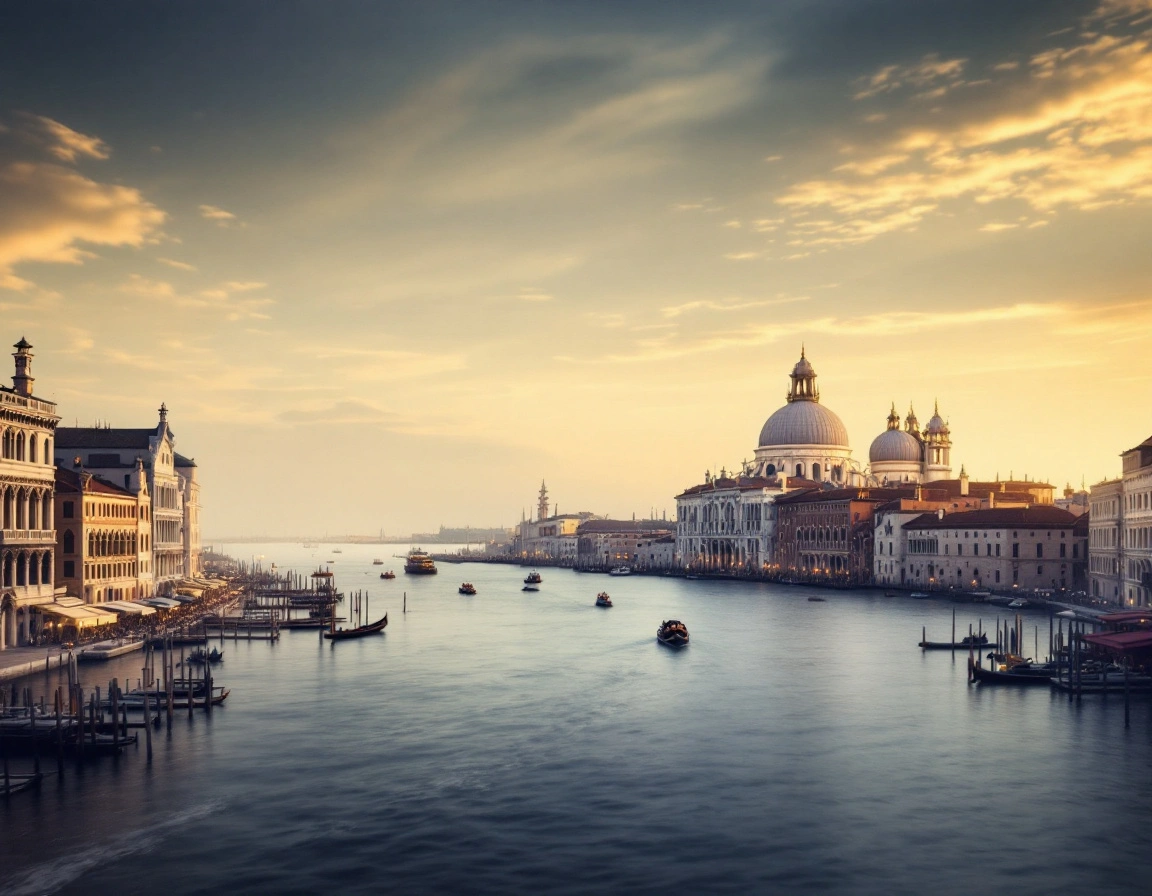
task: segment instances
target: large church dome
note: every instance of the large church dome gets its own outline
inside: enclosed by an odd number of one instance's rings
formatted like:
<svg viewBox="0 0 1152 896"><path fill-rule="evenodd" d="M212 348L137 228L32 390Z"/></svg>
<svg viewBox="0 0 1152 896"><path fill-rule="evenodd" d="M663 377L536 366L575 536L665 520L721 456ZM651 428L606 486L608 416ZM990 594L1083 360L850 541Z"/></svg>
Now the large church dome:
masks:
<svg viewBox="0 0 1152 896"><path fill-rule="evenodd" d="M758 445L762 447L801 445L816 445L849 448L848 434L845 426L836 414L819 403L819 393L816 387L816 372L802 350L802 354L791 374L792 385L787 397L787 404L771 415L762 428Z"/></svg>
<svg viewBox="0 0 1152 896"><path fill-rule="evenodd" d="M849 448L848 433L843 423L835 413L814 401L797 401L785 405L770 416L761 430L759 441L760 447L794 445L823 445Z"/></svg>

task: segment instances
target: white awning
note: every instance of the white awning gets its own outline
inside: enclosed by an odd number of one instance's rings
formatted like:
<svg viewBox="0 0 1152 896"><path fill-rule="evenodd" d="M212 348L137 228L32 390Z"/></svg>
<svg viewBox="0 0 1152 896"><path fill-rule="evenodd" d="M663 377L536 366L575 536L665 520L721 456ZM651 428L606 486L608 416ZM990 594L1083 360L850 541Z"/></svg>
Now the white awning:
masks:
<svg viewBox="0 0 1152 896"><path fill-rule="evenodd" d="M155 608L133 602L120 600L106 602L99 605L101 608L105 608L121 614L143 616L155 614Z"/></svg>
<svg viewBox="0 0 1152 896"><path fill-rule="evenodd" d="M91 606L63 606L56 603L36 606L36 610L74 625L78 628L85 628L108 624L113 624L118 621L118 615L112 612L103 611Z"/></svg>
<svg viewBox="0 0 1152 896"><path fill-rule="evenodd" d="M141 602L160 609L174 609L172 608L183 606L182 602L169 598L156 596Z"/></svg>

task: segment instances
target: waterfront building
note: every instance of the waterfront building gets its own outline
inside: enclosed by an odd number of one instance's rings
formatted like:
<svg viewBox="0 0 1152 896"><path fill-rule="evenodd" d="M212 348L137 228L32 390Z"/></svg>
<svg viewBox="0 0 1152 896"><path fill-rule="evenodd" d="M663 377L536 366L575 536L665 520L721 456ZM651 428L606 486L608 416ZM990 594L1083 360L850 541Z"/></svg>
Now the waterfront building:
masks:
<svg viewBox="0 0 1152 896"><path fill-rule="evenodd" d="M151 500L151 570L155 592L165 594L173 593L178 583L199 569L200 536L199 529L199 487L195 480L195 464L175 452L176 439L167 422L168 409L162 404L158 411L159 421L155 428L133 429L59 427L55 455L64 467L74 467L78 462L87 471L105 480L129 488L138 459L147 475L147 487ZM193 501L193 507L185 508L185 501Z"/></svg>
<svg viewBox="0 0 1152 896"><path fill-rule="evenodd" d="M546 484L542 481L537 504L537 515L535 519L522 518L513 544L513 553L525 561L570 566L575 565L577 553L577 530L581 523L595 516L588 511L562 515L557 512L549 512L550 506Z"/></svg>
<svg viewBox="0 0 1152 896"><path fill-rule="evenodd" d="M1078 581L1084 582L1087 548L1087 528L1084 519L1054 506L1033 505L1022 507L996 507L952 513L940 509L904 523L902 528L907 539L904 584L923 589L1014 589L1024 591L1052 591L1074 589Z"/></svg>
<svg viewBox="0 0 1152 896"><path fill-rule="evenodd" d="M138 459L127 489L103 480L80 468L70 470L59 466L55 473L55 497L57 549L56 584L65 588L68 595L82 598L88 604L117 600L130 600L151 595L150 502L144 465Z"/></svg>
<svg viewBox="0 0 1152 896"><path fill-rule="evenodd" d="M1094 598L1133 607L1152 605L1152 436L1140 444L1122 454L1122 475L1119 479L1106 480L1093 486L1090 493L1089 535L1090 543L1090 593Z"/></svg>
<svg viewBox="0 0 1152 896"><path fill-rule="evenodd" d="M580 524L577 530L578 545L575 568L587 571L606 571L619 566L628 566L638 570L663 569L668 547L655 548L656 543L674 536L675 524L664 520L629 520L589 519Z"/></svg>
<svg viewBox="0 0 1152 896"><path fill-rule="evenodd" d="M887 422L887 429L874 439L869 450L870 478L875 484L895 486L904 483L924 483L951 478L951 436L948 424L940 415L938 404L934 407L934 413L925 429L920 432L917 418L911 405L902 430L900 419L893 402Z"/></svg>
<svg viewBox="0 0 1152 896"><path fill-rule="evenodd" d="M980 499L968 497L950 498L940 492L935 492L929 489L918 489L915 497L897 499L877 507L874 516L874 541L873 584L892 587L903 587L906 583L907 569L906 565L907 543L903 526L912 520L922 517L925 513L943 511L947 514L964 510L978 509L983 503Z"/></svg>
<svg viewBox="0 0 1152 896"><path fill-rule="evenodd" d="M915 497L917 487L907 486L902 488L868 487L800 490L776 497L776 563L780 576L786 579L846 585L866 584L872 582L874 528L873 519L877 508L897 499Z"/></svg>
<svg viewBox="0 0 1152 896"><path fill-rule="evenodd" d="M687 489L677 496L676 551L681 566L691 571L715 573L752 574L768 572L774 563L776 522L774 500L787 490L789 480L795 488L799 484L816 485L808 480L790 480L785 476L749 476L738 474L729 475L723 469L718 477L705 473L705 482Z"/></svg>
<svg viewBox="0 0 1152 896"><path fill-rule="evenodd" d="M0 649L32 643L39 632L39 618L32 608L53 602L55 536L53 516L53 444L59 419L55 403L33 396L32 345L22 338L14 346L15 371L12 388L0 386L0 512L2 519L0 530Z"/></svg>

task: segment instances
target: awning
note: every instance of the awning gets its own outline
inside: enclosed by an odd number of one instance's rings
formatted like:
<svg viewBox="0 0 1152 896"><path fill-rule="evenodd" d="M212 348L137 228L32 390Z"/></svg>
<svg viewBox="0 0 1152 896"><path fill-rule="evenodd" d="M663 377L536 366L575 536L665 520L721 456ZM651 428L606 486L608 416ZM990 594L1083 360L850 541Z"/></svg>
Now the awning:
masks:
<svg viewBox="0 0 1152 896"><path fill-rule="evenodd" d="M1152 651L1152 631L1131 631L1129 632L1103 632L1084 635L1083 640L1111 651L1124 654L1131 653Z"/></svg>
<svg viewBox="0 0 1152 896"><path fill-rule="evenodd" d="M155 614L155 608L144 605L134 602L119 600L114 601L110 601L100 604L101 608L108 609L121 614L143 616Z"/></svg>
<svg viewBox="0 0 1152 896"><path fill-rule="evenodd" d="M153 597L140 602L154 607L167 610L177 607L184 606L181 602L170 598L160 597Z"/></svg>
<svg viewBox="0 0 1152 896"><path fill-rule="evenodd" d="M36 606L40 612L74 625L78 628L85 628L108 624L113 624L119 620L117 614L97 609L91 606L63 606L56 603Z"/></svg>

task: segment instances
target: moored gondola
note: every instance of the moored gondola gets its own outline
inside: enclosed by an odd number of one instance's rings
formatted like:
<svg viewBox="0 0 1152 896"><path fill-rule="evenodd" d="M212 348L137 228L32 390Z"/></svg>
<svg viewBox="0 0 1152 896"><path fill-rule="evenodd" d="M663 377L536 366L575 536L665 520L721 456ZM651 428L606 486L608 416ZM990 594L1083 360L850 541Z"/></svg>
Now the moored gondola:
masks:
<svg viewBox="0 0 1152 896"><path fill-rule="evenodd" d="M330 631L324 633L324 638L331 640L342 640L358 638L382 632L389 622L387 612L382 618L374 622L349 629L337 629L333 627Z"/></svg>

